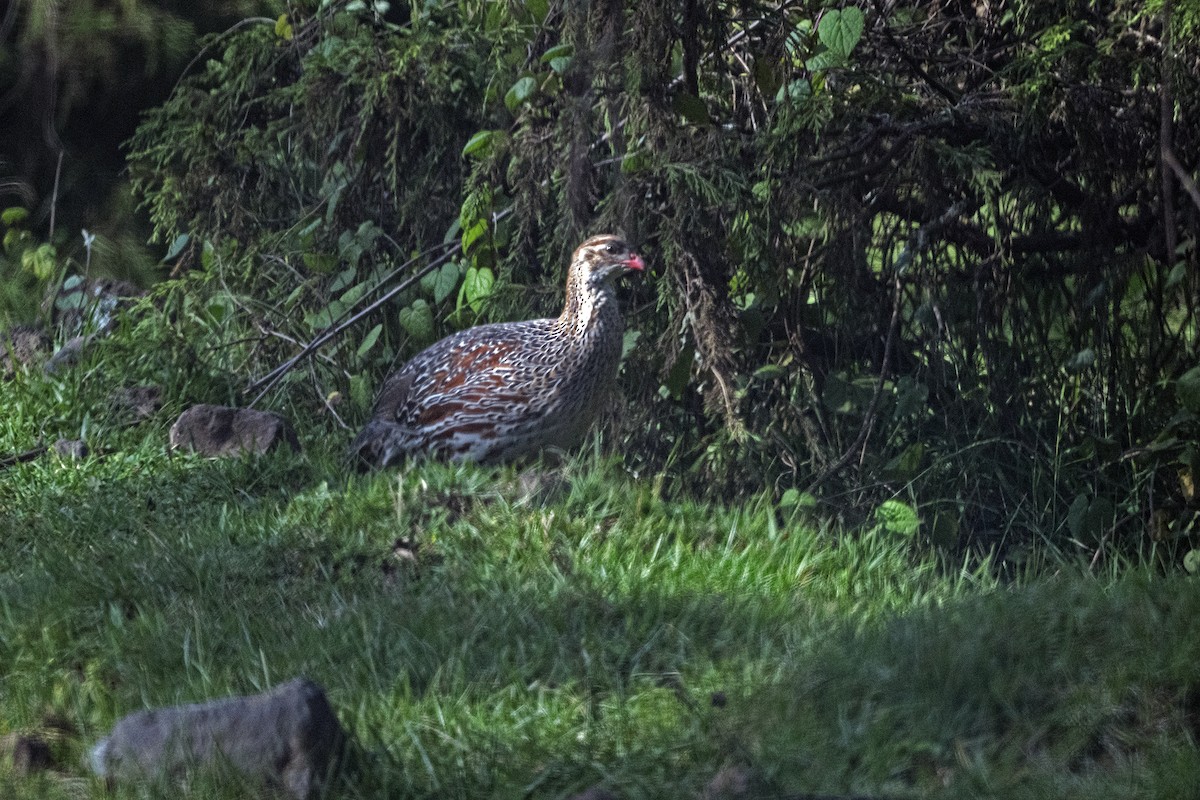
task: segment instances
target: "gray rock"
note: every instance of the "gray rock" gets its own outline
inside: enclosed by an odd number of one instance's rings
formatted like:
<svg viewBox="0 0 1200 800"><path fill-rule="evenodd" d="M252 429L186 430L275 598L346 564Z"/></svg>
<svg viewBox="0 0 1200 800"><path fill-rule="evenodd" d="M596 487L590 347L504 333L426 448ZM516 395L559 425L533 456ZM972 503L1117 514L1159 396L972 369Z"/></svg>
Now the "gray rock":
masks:
<svg viewBox="0 0 1200 800"><path fill-rule="evenodd" d="M11 759L13 772L18 775L25 776L50 769L55 765L49 745L39 737L23 734L11 733L0 737L0 755Z"/></svg>
<svg viewBox="0 0 1200 800"><path fill-rule="evenodd" d="M134 712L117 723L109 737L98 743L89 754L92 768L99 776L114 781L180 775L191 768L227 763L249 777L283 789L296 800L307 800L316 795L335 770L347 739L321 687L305 678L297 678L259 695L232 697L205 703Z"/></svg>
<svg viewBox="0 0 1200 800"><path fill-rule="evenodd" d="M61 458L76 460L81 460L87 457L89 450L85 442L80 440L60 438L56 440L53 446L54 452Z"/></svg>
<svg viewBox="0 0 1200 800"><path fill-rule="evenodd" d="M206 456L228 456L248 452L261 454L267 452L285 442L295 453L300 451L299 441L294 430L288 421L275 413L203 404L185 410L171 428L169 436L172 447L189 449Z"/></svg>
<svg viewBox="0 0 1200 800"><path fill-rule="evenodd" d="M62 369L78 364L84 351L90 344L94 337L90 335L86 336L80 335L72 338L63 344L45 364L43 368L47 374L56 374Z"/></svg>

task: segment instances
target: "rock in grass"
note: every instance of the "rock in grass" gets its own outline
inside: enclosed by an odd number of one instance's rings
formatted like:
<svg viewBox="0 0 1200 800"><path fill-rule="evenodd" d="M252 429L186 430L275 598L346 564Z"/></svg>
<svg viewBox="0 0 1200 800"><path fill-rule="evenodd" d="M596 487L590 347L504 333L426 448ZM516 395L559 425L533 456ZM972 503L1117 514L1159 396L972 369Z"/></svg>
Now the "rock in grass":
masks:
<svg viewBox="0 0 1200 800"><path fill-rule="evenodd" d="M50 769L55 765L49 745L39 737L15 733L11 733L0 737L0 754L11 760L13 772L18 775L25 776Z"/></svg>
<svg viewBox="0 0 1200 800"><path fill-rule="evenodd" d="M62 458L73 460L81 460L87 457L89 453L89 449L84 441L80 440L60 438L56 440L53 446L54 452Z"/></svg>
<svg viewBox="0 0 1200 800"><path fill-rule="evenodd" d="M260 454L268 452L281 444L286 444L296 452L300 451L299 441L293 428L287 420L275 413L203 404L185 410L171 428L169 436L172 447L189 449L206 456L228 456L248 452Z"/></svg>
<svg viewBox="0 0 1200 800"><path fill-rule="evenodd" d="M108 737L91 750L91 767L98 775L111 781L177 776L192 768L225 762L251 778L285 790L291 797L302 800L315 796L336 767L347 739L321 687L305 678L297 678L259 695L232 697L205 703L136 712L120 720Z"/></svg>

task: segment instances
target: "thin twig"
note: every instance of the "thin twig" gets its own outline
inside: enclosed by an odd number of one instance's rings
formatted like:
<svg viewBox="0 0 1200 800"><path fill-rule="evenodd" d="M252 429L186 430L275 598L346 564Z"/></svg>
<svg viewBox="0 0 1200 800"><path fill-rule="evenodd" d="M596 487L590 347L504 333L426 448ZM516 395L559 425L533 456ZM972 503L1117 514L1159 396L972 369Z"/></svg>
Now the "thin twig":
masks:
<svg viewBox="0 0 1200 800"><path fill-rule="evenodd" d="M1162 49L1160 67L1162 72L1160 84L1160 154L1163 165L1161 179L1164 239L1168 264L1174 259L1177 244L1174 215L1174 204L1171 180L1171 172L1168 168L1167 156L1173 149L1173 122L1174 102L1171 78L1171 56L1172 50L1171 27L1171 0L1163 0L1162 9Z"/></svg>
<svg viewBox="0 0 1200 800"><path fill-rule="evenodd" d="M51 201L48 240L53 241L55 229L56 213L57 201L64 151L59 149Z"/></svg>
<svg viewBox="0 0 1200 800"><path fill-rule="evenodd" d="M1200 189L1175 155L1171 148L1163 146L1161 155L1164 161L1172 170L1198 209L1200 209Z"/></svg>
<svg viewBox="0 0 1200 800"><path fill-rule="evenodd" d="M5 469L20 463L24 463L32 461L44 454L49 448L43 444L30 450L15 454L0 456L0 469Z"/></svg>
<svg viewBox="0 0 1200 800"><path fill-rule="evenodd" d="M461 242L453 242L444 244L406 262L401 269L406 268L418 262L420 258L445 247L444 252L392 289L383 294L376 300L343 321L337 323L328 328L303 347L298 353L247 387L246 393L258 392L247 407L254 407L296 364L345 330L351 327L364 317L382 306L459 253L461 249Z"/></svg>

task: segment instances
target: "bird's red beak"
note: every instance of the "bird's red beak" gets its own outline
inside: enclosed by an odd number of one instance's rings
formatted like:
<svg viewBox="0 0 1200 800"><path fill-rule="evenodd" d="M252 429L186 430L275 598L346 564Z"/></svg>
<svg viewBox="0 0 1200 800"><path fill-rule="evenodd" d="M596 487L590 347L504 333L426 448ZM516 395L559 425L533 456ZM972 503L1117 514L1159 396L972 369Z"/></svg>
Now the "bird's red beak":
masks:
<svg viewBox="0 0 1200 800"><path fill-rule="evenodd" d="M635 271L643 271L645 268L644 260L636 253L631 253L629 258L622 263L629 269Z"/></svg>

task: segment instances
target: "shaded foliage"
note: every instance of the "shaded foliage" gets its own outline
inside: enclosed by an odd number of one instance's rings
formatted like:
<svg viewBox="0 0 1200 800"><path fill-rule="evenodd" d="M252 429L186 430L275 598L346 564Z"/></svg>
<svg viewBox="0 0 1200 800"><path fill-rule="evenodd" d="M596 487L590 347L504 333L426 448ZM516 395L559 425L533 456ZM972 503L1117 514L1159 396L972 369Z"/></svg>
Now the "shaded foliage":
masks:
<svg viewBox="0 0 1200 800"><path fill-rule="evenodd" d="M208 269L263 298L258 322L304 340L360 302L398 259L458 235L463 257L400 299L407 318L375 319L380 358L359 362L367 342L342 343L338 359L352 374L413 348L435 333L434 312L450 325L552 311L566 255L586 232L618 228L645 245L655 276L633 293L633 347L627 365L627 401L609 429L631 467L723 493L771 483L793 503L813 496L855 519L890 497L917 503L919 524L902 526L943 546L999 548L1040 538L1099 557L1111 546L1139 549L1191 535L1196 424L1197 257L1200 199L1193 182L1200 146L1186 121L1200 112L1196 3L1135 4L731 2L660 4L607 1L588 4L459 2L382 17L337 4L291 5L285 26L240 31L219 41L223 52L147 120L134 143L133 166L163 238L188 234L195 254L215 242ZM545 285L545 294L504 290Z"/></svg>

